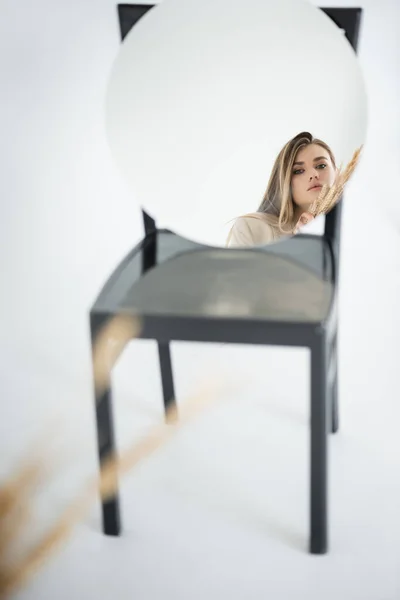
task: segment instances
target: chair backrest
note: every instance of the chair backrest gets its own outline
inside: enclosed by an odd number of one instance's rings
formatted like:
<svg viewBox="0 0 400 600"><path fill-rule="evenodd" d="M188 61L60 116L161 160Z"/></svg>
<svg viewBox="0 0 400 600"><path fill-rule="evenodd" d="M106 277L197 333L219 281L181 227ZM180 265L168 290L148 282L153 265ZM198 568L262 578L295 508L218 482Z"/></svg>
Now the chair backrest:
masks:
<svg viewBox="0 0 400 600"><path fill-rule="evenodd" d="M345 35L355 52L357 52L362 12L362 8L321 8L334 22L339 28L344 30ZM118 13L121 39L122 41L135 24L145 14L152 8L158 5L150 4L146 5L134 4L118 4ZM341 223L342 205L341 202L325 217L325 225L324 236L331 245L335 254L337 269L340 261L340 243ZM144 227L146 236L157 230L156 221L143 210L143 215ZM245 3L243 3L243 8L245 11Z"/></svg>
<svg viewBox="0 0 400 600"><path fill-rule="evenodd" d="M360 29L362 12L362 8L321 8L335 23L338 27L344 30L347 39L353 48L355 52L357 52ZM340 246L341 228L342 202L339 202L332 211L327 214L325 218L324 238L331 243L336 261L335 278L337 281L340 262Z"/></svg>

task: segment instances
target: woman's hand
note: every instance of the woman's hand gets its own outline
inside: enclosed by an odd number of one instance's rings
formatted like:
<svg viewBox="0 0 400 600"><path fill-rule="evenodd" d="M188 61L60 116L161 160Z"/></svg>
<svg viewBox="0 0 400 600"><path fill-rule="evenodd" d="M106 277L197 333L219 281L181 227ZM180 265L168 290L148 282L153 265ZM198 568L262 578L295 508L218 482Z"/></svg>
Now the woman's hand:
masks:
<svg viewBox="0 0 400 600"><path fill-rule="evenodd" d="M301 228L310 222L314 219L314 216L309 212L304 212L300 217L294 229L294 235L298 233Z"/></svg>

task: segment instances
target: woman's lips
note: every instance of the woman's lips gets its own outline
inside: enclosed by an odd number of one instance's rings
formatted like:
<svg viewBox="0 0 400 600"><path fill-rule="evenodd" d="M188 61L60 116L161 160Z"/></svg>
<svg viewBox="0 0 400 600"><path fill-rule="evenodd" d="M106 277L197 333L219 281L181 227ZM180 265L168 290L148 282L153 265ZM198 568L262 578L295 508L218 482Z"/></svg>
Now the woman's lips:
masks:
<svg viewBox="0 0 400 600"><path fill-rule="evenodd" d="M315 186L309 189L309 191L311 191L320 190L322 187L322 185L319 185Z"/></svg>

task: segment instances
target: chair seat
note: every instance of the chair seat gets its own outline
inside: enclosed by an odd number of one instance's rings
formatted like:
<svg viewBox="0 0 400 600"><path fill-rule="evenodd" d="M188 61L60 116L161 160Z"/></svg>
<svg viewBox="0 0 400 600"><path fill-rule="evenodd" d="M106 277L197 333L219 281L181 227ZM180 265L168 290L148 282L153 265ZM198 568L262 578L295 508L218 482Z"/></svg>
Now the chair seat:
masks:
<svg viewBox="0 0 400 600"><path fill-rule="evenodd" d="M331 280L332 264L324 239L317 236L298 236L264 248L238 249L212 248L189 241L168 231L159 231L155 248L152 240L146 239L121 263L105 285L91 312L119 313L138 313L143 316L177 316L198 318L241 319L310 323L322 322L328 315L332 300L333 288ZM143 267L154 248L156 252L157 266L143 273Z"/></svg>

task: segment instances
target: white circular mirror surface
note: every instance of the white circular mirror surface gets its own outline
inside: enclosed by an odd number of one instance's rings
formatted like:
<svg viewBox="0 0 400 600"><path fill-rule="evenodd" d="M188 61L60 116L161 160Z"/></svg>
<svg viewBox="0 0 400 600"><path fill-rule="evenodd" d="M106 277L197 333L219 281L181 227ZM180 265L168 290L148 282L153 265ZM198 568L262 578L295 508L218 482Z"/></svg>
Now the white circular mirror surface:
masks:
<svg viewBox="0 0 400 600"><path fill-rule="evenodd" d="M143 16L126 37L114 62L108 85L106 101L106 127L111 153L132 192L132 199L156 220L158 228L164 227L197 242L224 247L233 218L257 210L264 195L275 159L285 143L300 132L307 131L328 144L334 153L337 165L349 161L355 149L365 142L367 123L367 101L362 72L355 53L343 33L321 9L300 0L165 0Z"/></svg>

